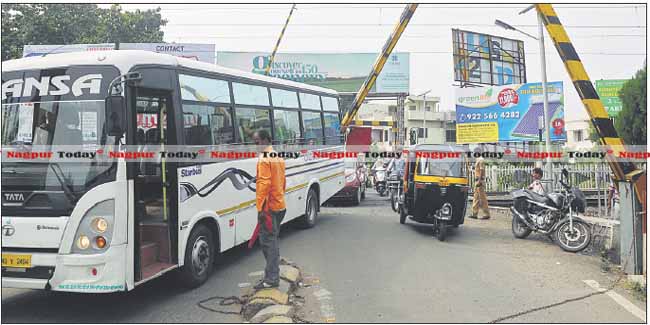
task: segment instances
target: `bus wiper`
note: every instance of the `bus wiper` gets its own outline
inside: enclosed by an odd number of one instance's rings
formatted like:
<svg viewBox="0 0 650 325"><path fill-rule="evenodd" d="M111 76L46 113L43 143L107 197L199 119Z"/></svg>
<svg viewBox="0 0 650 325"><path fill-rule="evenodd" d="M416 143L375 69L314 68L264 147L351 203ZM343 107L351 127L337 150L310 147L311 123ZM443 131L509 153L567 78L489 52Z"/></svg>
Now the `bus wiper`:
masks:
<svg viewBox="0 0 650 325"><path fill-rule="evenodd" d="M77 199L78 199L74 193L72 186L68 183L66 178L62 176L63 172L62 169L58 163L54 162L53 161L50 165L65 194L68 199L72 204L76 203Z"/></svg>

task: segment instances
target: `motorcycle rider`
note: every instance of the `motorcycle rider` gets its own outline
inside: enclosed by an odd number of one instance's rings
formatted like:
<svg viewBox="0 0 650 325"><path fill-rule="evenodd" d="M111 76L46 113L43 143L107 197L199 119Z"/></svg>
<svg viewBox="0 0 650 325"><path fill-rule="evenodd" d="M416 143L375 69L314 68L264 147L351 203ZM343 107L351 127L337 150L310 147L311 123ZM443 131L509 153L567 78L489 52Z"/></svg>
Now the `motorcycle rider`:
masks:
<svg viewBox="0 0 650 325"><path fill-rule="evenodd" d="M393 158L390 162L388 166L388 170L390 175L398 175L399 178L403 177L404 173L404 171L405 163L403 159Z"/></svg>
<svg viewBox="0 0 650 325"><path fill-rule="evenodd" d="M538 167L533 169L532 174L533 182L529 185L528 189L537 194L541 195L545 195L546 193L545 189L543 185L540 180L542 179L543 175L543 171L542 169Z"/></svg>

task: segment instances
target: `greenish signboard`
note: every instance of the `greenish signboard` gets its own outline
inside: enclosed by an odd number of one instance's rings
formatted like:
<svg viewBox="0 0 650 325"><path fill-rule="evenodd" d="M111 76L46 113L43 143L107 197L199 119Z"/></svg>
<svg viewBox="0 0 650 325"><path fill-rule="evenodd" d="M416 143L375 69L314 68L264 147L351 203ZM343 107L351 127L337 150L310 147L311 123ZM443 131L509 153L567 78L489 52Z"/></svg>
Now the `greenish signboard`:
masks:
<svg viewBox="0 0 650 325"><path fill-rule="evenodd" d="M622 103L618 95L618 94L622 87L628 80L596 80L595 84L596 90L604 106L610 117L616 117L622 109Z"/></svg>

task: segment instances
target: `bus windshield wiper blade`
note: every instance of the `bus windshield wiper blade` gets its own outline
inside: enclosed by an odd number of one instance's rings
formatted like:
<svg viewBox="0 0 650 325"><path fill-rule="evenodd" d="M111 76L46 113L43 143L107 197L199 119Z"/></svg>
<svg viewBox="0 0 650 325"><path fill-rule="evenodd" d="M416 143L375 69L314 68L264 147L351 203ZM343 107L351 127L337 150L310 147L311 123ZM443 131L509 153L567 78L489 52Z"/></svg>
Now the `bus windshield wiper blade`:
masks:
<svg viewBox="0 0 650 325"><path fill-rule="evenodd" d="M66 195L66 196L72 204L76 203L77 199L76 195L75 195L72 187L62 175L63 173L62 169L58 163L54 162L53 161L50 165L55 175Z"/></svg>

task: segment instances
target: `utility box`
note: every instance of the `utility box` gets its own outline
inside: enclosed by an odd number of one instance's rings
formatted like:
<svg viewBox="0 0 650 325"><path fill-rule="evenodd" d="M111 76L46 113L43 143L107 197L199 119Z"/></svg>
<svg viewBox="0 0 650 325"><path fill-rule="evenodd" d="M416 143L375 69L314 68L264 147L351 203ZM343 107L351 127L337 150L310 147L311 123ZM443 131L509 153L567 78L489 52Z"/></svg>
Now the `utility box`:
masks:
<svg viewBox="0 0 650 325"><path fill-rule="evenodd" d="M636 196L633 184L628 182L619 181L618 184L620 199L620 251L621 265L625 273L638 275L643 273L643 232L642 225L644 216L640 205Z"/></svg>

